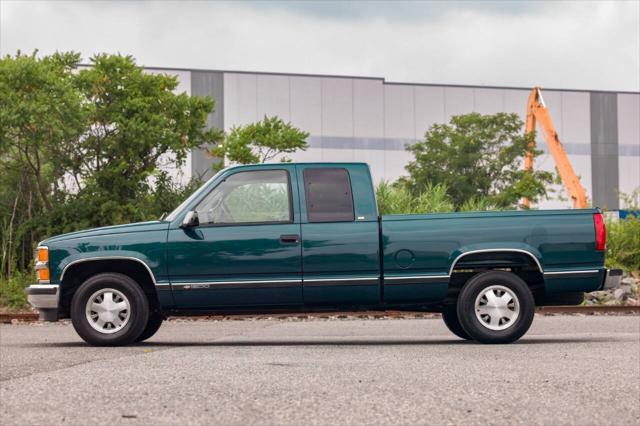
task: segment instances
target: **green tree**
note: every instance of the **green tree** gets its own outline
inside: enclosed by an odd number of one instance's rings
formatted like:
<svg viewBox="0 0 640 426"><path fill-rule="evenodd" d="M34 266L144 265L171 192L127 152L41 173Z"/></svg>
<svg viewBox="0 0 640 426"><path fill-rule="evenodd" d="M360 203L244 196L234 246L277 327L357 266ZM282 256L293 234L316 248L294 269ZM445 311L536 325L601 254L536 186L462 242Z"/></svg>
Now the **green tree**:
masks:
<svg viewBox="0 0 640 426"><path fill-rule="evenodd" d="M309 134L285 122L276 116L271 117L265 116L262 121L241 126L234 126L224 141L211 150L212 155L232 162L241 164L264 163L281 154L294 152L298 150L306 150L308 146L306 140ZM217 166L220 168L224 167L224 160ZM290 161L286 157L282 157L281 161Z"/></svg>
<svg viewBox="0 0 640 426"><path fill-rule="evenodd" d="M553 181L553 174L543 171L525 172L521 166L530 143L535 143L534 135L525 135L523 131L523 123L516 114L501 113L490 115L473 113L452 117L449 124L435 124L425 133L424 140L408 148L415 157L406 168L411 177L403 179L403 183L415 194L421 193L426 186L444 184L457 210L470 200L479 200L499 208L516 207L522 198L526 197L535 202L548 194L545 186Z"/></svg>
<svg viewBox="0 0 640 426"><path fill-rule="evenodd" d="M81 203L91 209L82 213L92 226L145 219L147 214L141 207L141 202L153 189L151 177L158 172L158 162L165 156L171 156L178 166L183 163L189 151L204 144L219 143L223 137L222 130L205 128L207 116L214 110L214 101L210 98L191 97L184 93L179 94L173 93L179 83L174 76L147 73L136 65L132 57L116 55L97 55L91 59L92 67L80 71L76 77L77 84L87 103L89 123L86 131L78 141L67 159L67 168L79 186L78 199L91 201L87 204Z"/></svg>
<svg viewBox="0 0 640 426"><path fill-rule="evenodd" d="M24 55L19 52L15 57L7 56L0 59L0 244L1 251L0 276L10 276L15 268L22 269L32 264L32 250L39 237L37 223L45 212L49 212L64 199L65 187L63 179L65 171L60 161L78 139L86 127L86 117L81 93L75 88L73 71L81 57L74 53L58 53L40 58L36 54Z"/></svg>
<svg viewBox="0 0 640 426"><path fill-rule="evenodd" d="M18 54L0 58L0 279L31 267L34 243L50 235L90 227L157 218L162 211L171 210L194 187L175 184L159 166L163 162L182 163L192 148L221 141L224 134L219 130L206 128L207 115L213 111L214 100L173 93L178 83L173 76L145 73L130 56L98 55L91 59L92 67L76 70L81 56L75 53L58 53L48 56Z"/></svg>
<svg viewBox="0 0 640 426"><path fill-rule="evenodd" d="M81 95L74 85L73 69L78 63L80 56L74 53L59 53L40 59L36 57L36 52L29 56L18 53L15 58L7 56L0 60L0 159L7 168L17 167L23 169L33 180L42 203L48 211L52 208L52 191L57 192L61 190L61 178L65 172L55 163L83 131L86 124Z"/></svg>

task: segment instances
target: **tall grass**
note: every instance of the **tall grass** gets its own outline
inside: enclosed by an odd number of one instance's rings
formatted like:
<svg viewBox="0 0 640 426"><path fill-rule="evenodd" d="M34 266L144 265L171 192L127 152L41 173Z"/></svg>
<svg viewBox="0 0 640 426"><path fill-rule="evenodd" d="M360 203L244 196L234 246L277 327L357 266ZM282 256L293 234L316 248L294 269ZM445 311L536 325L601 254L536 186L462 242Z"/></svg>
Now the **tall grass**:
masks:
<svg viewBox="0 0 640 426"><path fill-rule="evenodd" d="M640 217L627 216L627 218L616 221L607 221L607 249L606 262L608 267L612 267L621 268L629 272L634 272L640 276Z"/></svg>
<svg viewBox="0 0 640 426"><path fill-rule="evenodd" d="M32 272L22 272L14 271L8 279L0 278L0 307L7 307L11 309L22 309L28 307L26 295L24 291L27 286L35 282L35 274Z"/></svg>
<svg viewBox="0 0 640 426"><path fill-rule="evenodd" d="M381 215L390 214L410 214L451 212L456 211L455 205L449 196L446 185L442 184L432 185L427 186L418 196L414 196L408 189L400 185L394 185L386 181L382 181L378 186L376 190L376 194L379 212ZM480 198L475 198L466 201L457 211L478 211L495 210L498 208L490 203L488 199Z"/></svg>

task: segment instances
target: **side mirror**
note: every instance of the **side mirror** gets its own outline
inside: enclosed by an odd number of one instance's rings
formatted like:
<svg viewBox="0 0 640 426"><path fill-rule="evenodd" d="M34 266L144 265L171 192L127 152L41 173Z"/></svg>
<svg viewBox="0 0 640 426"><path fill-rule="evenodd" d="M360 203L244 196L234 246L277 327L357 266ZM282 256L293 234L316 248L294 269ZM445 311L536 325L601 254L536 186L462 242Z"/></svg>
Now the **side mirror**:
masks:
<svg viewBox="0 0 640 426"><path fill-rule="evenodd" d="M185 216L180 227L184 229L189 228L195 227L199 226L199 220L198 215L196 211L189 211Z"/></svg>

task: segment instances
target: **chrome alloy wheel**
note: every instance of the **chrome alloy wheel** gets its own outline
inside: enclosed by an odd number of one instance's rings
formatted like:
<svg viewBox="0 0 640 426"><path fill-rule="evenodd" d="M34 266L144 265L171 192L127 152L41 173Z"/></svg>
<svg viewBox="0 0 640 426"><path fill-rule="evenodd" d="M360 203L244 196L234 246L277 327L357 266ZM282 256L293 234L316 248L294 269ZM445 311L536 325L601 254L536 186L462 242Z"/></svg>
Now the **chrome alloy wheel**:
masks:
<svg viewBox="0 0 640 426"><path fill-rule="evenodd" d="M483 289L477 297L475 301L475 312L477 318L483 326L491 330L498 331L504 330L512 326L516 321L519 315L520 309L520 305L517 297L513 291L505 286L497 285L493 285Z"/></svg>
<svg viewBox="0 0 640 426"><path fill-rule="evenodd" d="M87 302L85 311L87 320L93 329L101 333L108 334L114 333L122 329L128 322L131 315L130 303L126 296L120 291L110 288L104 288L93 293Z"/></svg>

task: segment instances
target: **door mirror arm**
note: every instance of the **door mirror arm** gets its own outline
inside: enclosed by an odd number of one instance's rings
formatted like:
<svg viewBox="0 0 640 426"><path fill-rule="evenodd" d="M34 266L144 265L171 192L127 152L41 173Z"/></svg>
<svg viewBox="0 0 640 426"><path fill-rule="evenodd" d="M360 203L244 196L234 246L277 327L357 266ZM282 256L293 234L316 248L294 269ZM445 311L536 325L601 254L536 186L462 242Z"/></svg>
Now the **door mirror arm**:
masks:
<svg viewBox="0 0 640 426"><path fill-rule="evenodd" d="M184 218L180 226L181 228L186 229L199 226L199 220L197 212L192 210L187 213Z"/></svg>

